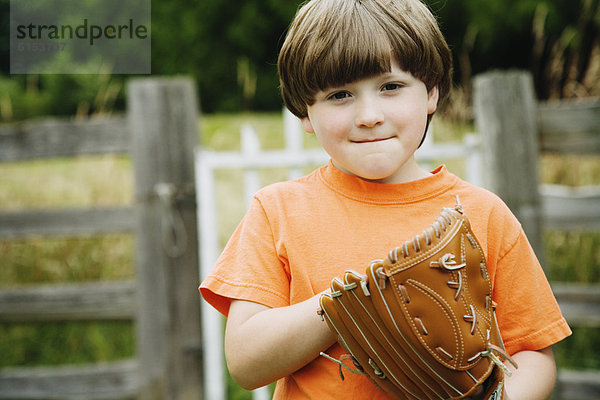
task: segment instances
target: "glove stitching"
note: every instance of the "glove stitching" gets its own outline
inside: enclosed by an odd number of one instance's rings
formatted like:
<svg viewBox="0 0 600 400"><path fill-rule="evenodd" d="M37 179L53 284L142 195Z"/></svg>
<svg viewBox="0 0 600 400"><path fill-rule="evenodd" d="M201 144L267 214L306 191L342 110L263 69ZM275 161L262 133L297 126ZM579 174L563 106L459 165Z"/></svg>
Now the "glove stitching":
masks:
<svg viewBox="0 0 600 400"><path fill-rule="evenodd" d="M438 218L431 227L436 227L436 222L442 225L442 229L445 234L435 235L442 238L440 241L418 256L405 262L398 260L397 254L398 250L397 248L393 250L394 258L389 257L392 253L392 252L388 255L388 262L387 271L389 275L405 270L419 263L428 258L438 250L446 245L452 238L455 232L461 229L463 221L456 216L454 211L450 209L443 209L442 215L449 214L455 221L459 221L456 226L454 223L450 224L450 231L442 221L451 218L447 216L443 218L438 217ZM404 258L409 257L408 246L412 241L407 241L402 245L402 250Z"/></svg>
<svg viewBox="0 0 600 400"><path fill-rule="evenodd" d="M477 307L473 307L474 301L469 285L471 281L469 271L466 267L463 272L464 272L465 289L464 290L463 302L465 309L470 310L471 314L464 317L467 322L472 322L466 319L466 317L474 316L471 334L476 334L481 340L483 344L488 342L485 331L491 324L488 313L480 312ZM461 252L462 262L466 264L466 247L464 238L466 237L473 249L478 250L481 257L484 257L480 247L478 246L476 241L472 240L470 233L465 225L465 233L461 235ZM482 328L480 321L484 321L486 326ZM469 365L473 366L477 363L474 362ZM474 359L471 356L467 361Z"/></svg>
<svg viewBox="0 0 600 400"><path fill-rule="evenodd" d="M461 354L461 350L464 346L462 342L462 335L459 334L458 323L458 317L452 312L452 308L440 295L440 300L433 296L430 292L435 292L433 289L421 282L410 279L405 283L409 284L431 299L435 303L437 303L450 322L454 333L455 343L457 351ZM411 318L407 318L414 332L421 343L429 352L437 360L444 365L451 368L456 368L456 366L449 363L441 358L420 335L416 326ZM412 314L403 303L402 307L407 315L412 317Z"/></svg>
<svg viewBox="0 0 600 400"><path fill-rule="evenodd" d="M488 291L491 296L492 290L491 283L487 271L487 267L485 263L485 256L481 247L477 241L469 231L468 228L465 235L472 247L479 252L482 261L480 263L480 270L481 274L487 285ZM489 331L489 328L492 324L493 312L493 308L490 308L487 304L487 297L486 299L486 306L484 310L488 312L479 311L477 307L476 309L482 320L486 322L487 331ZM486 344L489 340L489 338L484 337L483 329L478 329L479 335ZM470 303L473 304L473 300L471 297L471 291L469 290L467 291ZM468 278L466 282L471 282Z"/></svg>
<svg viewBox="0 0 600 400"><path fill-rule="evenodd" d="M468 322L472 323L471 332L473 336L476 332L484 344L486 339L483 337L483 333L478 325L479 319L478 321L476 310L473 306L474 301L471 295L471 291L469 286L470 276L468 268L464 268L464 291L463 302L465 309L471 311L471 314L465 315L463 318ZM467 266L465 239L469 235L467 227L465 225L465 233L461 234L461 261ZM474 249L476 248L474 241L468 240ZM472 321L467 319L468 316L474 319Z"/></svg>

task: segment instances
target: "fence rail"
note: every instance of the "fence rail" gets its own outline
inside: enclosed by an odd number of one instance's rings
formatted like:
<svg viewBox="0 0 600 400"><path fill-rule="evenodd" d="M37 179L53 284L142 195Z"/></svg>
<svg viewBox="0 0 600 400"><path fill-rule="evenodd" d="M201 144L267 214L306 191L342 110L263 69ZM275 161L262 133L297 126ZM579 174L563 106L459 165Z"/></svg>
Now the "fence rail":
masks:
<svg viewBox="0 0 600 400"><path fill-rule="evenodd" d="M1 398L15 400L44 399L103 400L128 398L135 397L139 390L140 384L138 373L139 366L137 360L126 360L115 362L103 363L92 365L52 367L14 368L3 370L0 376L0 392Z"/></svg>
<svg viewBox="0 0 600 400"><path fill-rule="evenodd" d="M68 284L51 284L20 288L6 289L0 291L0 322L37 321L90 320L134 320L136 313L136 281L124 280L112 282ZM576 325L591 326L600 326L600 286L575 283L559 283L553 282L552 288L559 304L569 322Z"/></svg>
<svg viewBox="0 0 600 400"><path fill-rule="evenodd" d="M596 327L600 327L600 285L596 285L576 283L568 283L552 282L551 285L560 307L565 317L570 324L577 326ZM596 382L600 383L600 379Z"/></svg>
<svg viewBox="0 0 600 400"><path fill-rule="evenodd" d="M586 99L585 101L579 100L565 100L540 103L537 108L538 114L537 123L540 135L539 143L541 151L562 153L595 154L600 153L600 99Z"/></svg>
<svg viewBox="0 0 600 400"><path fill-rule="evenodd" d="M134 320L137 311L136 300L136 285L134 281L126 280L113 282L66 284L49 284L30 287L7 289L0 291L0 322L17 322L26 321L30 322L51 321L82 320Z"/></svg>
<svg viewBox="0 0 600 400"><path fill-rule="evenodd" d="M115 232L135 232L135 209L131 207L116 207L113 208L77 209L24 211L12 212L0 212L0 239L7 238L16 238L32 236L88 235Z"/></svg>
<svg viewBox="0 0 600 400"><path fill-rule="evenodd" d="M600 188L595 186L579 187L569 187L558 185L541 185L540 187L542 222L544 228L558 230L569 230L574 229L600 231Z"/></svg>
<svg viewBox="0 0 600 400"><path fill-rule="evenodd" d="M113 117L88 120L48 118L0 126L0 161L16 161L47 158L68 157L87 154L119 153L128 154L131 149L131 135L125 115Z"/></svg>

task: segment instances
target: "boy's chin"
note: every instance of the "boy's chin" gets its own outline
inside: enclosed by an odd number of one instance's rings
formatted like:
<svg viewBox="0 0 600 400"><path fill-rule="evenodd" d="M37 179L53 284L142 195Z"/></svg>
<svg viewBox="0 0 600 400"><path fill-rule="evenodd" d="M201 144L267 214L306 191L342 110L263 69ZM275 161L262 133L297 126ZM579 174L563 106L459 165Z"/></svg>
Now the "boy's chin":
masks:
<svg viewBox="0 0 600 400"><path fill-rule="evenodd" d="M401 166L395 165L384 168L371 168L360 171L354 175L366 181L385 184L399 184L417 180L425 177L430 174L418 166L408 165L405 164Z"/></svg>
<svg viewBox="0 0 600 400"><path fill-rule="evenodd" d="M395 183L395 176L396 170L390 169L371 169L366 170L358 171L354 175L366 181L377 183Z"/></svg>

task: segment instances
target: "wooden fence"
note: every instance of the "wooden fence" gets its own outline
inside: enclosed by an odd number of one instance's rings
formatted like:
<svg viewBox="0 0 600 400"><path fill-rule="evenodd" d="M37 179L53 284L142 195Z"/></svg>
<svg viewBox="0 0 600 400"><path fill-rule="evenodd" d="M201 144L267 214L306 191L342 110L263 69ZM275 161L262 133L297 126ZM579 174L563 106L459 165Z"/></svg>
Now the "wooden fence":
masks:
<svg viewBox="0 0 600 400"><path fill-rule="evenodd" d="M129 207L8 213L0 213L0 239L38 235L88 235L112 232L133 232L136 237L137 279L124 282L42 286L0 291L0 322L21 321L135 319L137 336L137 357L131 360L87 366L48 368L13 368L0 370L0 399L104 399L130 397L145 399L202 399L202 357L200 309L196 288L199 281L193 149L197 136L196 98L192 83L184 79L133 80L128 86L128 112L126 117L84 122L75 121L43 120L0 127L0 162L104 153L131 153L134 159L136 204ZM534 246L542 258L540 237L543 227L570 229L576 227L600 229L600 195L596 188L576 189L538 187L536 159L541 146L542 151L597 152L600 148L600 105L596 103L579 108L569 103L536 105L529 76L520 73L489 73L477 78L474 85L476 118L485 165L485 185L499 194L520 218ZM600 326L600 290L594 285L564 284L552 282L553 289L570 324ZM600 399L600 372L561 371L555 397L561 399ZM441 160L449 152L439 151ZM430 150L434 155L438 149L434 145Z"/></svg>
<svg viewBox="0 0 600 400"><path fill-rule="evenodd" d="M197 102L193 82L187 79L136 79L128 83L128 108L126 116L87 121L44 119L0 126L0 162L9 162L104 153L132 154L135 182L135 204L124 207L89 209L0 212L0 240L36 235L51 236L97 235L112 232L129 232L135 235L137 274L135 281L45 285L0 290L0 322L87 320L135 320L137 354L135 359L90 365L24 368L7 368L0 370L0 399L112 399L119 398L158 399L201 399L202 393L200 304L197 289L199 278L193 151L197 141Z"/></svg>
<svg viewBox="0 0 600 400"><path fill-rule="evenodd" d="M551 152L561 154L591 154L600 155L600 99L536 103L531 76L527 72L513 71L504 72L494 71L476 77L473 87L475 123L482 140L484 184L502 198L520 220L539 258L543 260L545 256L542 244L542 233L544 229L563 230L575 229L600 231L600 186L594 187L574 188L538 185L539 152ZM555 294L566 318L572 326L600 326L600 285L551 282ZM600 399L600 371L574 371L560 370L558 383L553 399ZM590 349L594 354L599 349Z"/></svg>

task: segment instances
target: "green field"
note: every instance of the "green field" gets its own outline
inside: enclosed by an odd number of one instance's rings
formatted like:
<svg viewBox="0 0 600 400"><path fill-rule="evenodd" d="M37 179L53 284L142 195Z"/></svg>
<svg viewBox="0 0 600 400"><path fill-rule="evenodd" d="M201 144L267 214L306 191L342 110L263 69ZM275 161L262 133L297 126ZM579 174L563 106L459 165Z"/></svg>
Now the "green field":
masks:
<svg viewBox="0 0 600 400"><path fill-rule="evenodd" d="M133 203L133 175L129 158L122 156L101 156L17 163L0 164L0 211L34 208L91 207L129 204ZM125 279L134 277L134 237L124 234L73 238L69 237L35 238L0 241L0 287L6 287L44 283ZM52 365L114 360L133 357L135 352L134 331L131 322L58 322L0 324L0 367L34 365ZM551 280L600 283L600 232L545 232L547 271ZM261 114L205 115L200 122L202 134L200 140L204 148L216 150L240 150L239 129L243 123L250 123L255 127L265 150L283 147L283 125L280 113ZM570 185L600 185L600 160L596 157L564 157L544 154L540 160L541 182ZM600 354L590 349L600 349L600 332L598 328L575 328L573 336L556 346L556 351L559 367L600 369ZM220 244L225 242L244 212L241 189L242 173L238 171L217 171L219 206ZM433 120L436 139L443 141L458 140L473 128ZM285 178L284 170L260 170L264 184ZM464 175L462 163L448 163L449 168L459 175ZM313 136L305 135L306 147L318 146ZM235 399L245 398L246 393L235 391Z"/></svg>

